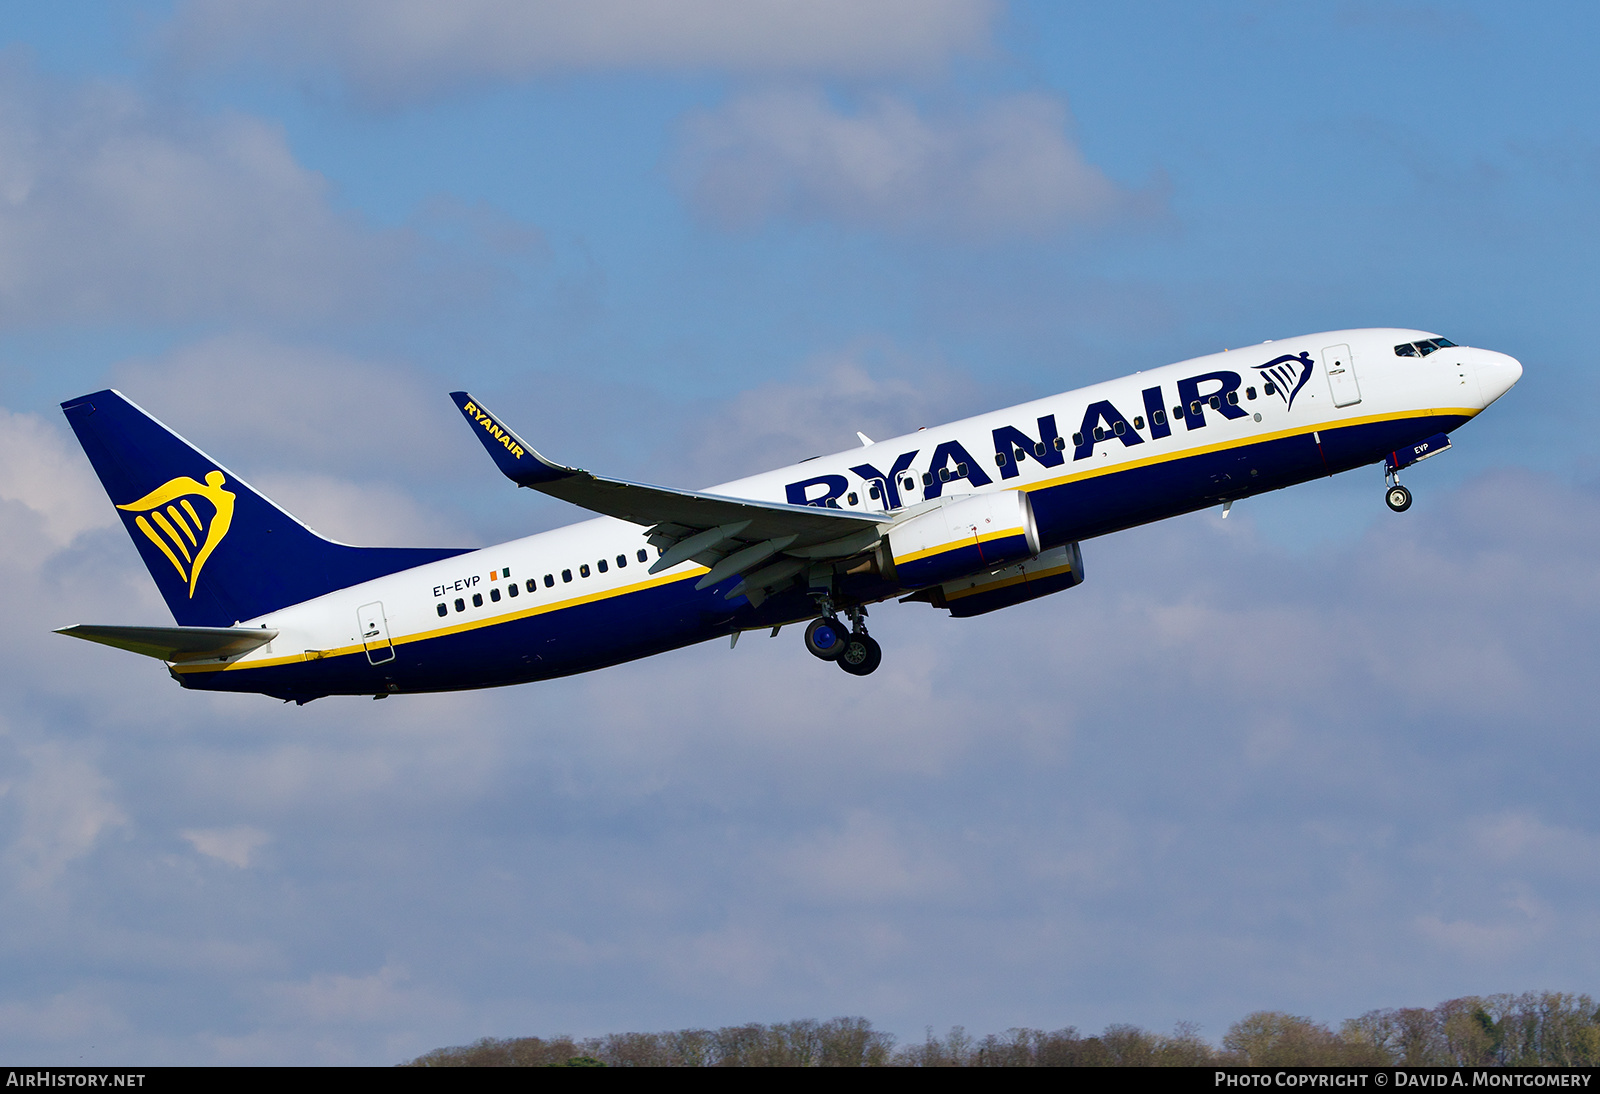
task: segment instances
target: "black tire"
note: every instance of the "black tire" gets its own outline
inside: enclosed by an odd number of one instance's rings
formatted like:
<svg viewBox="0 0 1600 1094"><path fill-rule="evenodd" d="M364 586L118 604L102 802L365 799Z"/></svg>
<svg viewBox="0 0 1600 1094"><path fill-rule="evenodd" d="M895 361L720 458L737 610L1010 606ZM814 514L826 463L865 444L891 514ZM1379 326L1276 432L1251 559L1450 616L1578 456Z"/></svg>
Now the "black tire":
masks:
<svg viewBox="0 0 1600 1094"><path fill-rule="evenodd" d="M836 661L845 653L849 637L847 629L835 618L821 617L811 622L805 632L805 647L812 655L824 661Z"/></svg>
<svg viewBox="0 0 1600 1094"><path fill-rule="evenodd" d="M1406 487L1396 484L1386 491L1385 500L1387 505L1393 512L1400 513L1405 512L1412 505L1412 495Z"/></svg>
<svg viewBox="0 0 1600 1094"><path fill-rule="evenodd" d="M867 676L878 668L882 660L881 646L872 638L863 634L851 634L845 643L845 648L837 663L841 669L850 674L858 676Z"/></svg>

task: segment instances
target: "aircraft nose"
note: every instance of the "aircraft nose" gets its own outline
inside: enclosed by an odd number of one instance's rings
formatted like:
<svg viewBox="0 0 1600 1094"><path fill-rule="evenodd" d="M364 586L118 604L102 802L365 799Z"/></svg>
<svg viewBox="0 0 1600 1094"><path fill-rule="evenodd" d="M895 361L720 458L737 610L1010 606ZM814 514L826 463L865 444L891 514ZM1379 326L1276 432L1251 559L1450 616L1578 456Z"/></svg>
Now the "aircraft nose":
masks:
<svg viewBox="0 0 1600 1094"><path fill-rule="evenodd" d="M1519 380L1523 371L1521 363L1511 356L1495 352L1485 352L1479 360L1476 369L1485 407L1510 390Z"/></svg>

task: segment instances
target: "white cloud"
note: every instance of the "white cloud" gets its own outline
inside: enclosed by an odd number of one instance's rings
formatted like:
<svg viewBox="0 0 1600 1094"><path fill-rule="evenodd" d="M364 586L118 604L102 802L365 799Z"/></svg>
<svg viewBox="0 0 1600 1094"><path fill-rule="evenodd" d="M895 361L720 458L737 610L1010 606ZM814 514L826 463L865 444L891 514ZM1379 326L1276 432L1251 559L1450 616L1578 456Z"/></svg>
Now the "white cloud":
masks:
<svg viewBox="0 0 1600 1094"><path fill-rule="evenodd" d="M688 483L702 486L857 445L857 429L879 440L913 431L924 425L958 418L978 400L977 386L937 360L930 360L877 340L862 340L804 361L792 378L771 381L710 405L684 425L679 436L660 438L669 447L659 454L658 465L669 466Z"/></svg>
<svg viewBox="0 0 1600 1094"><path fill-rule="evenodd" d="M206 316L318 317L370 303L374 290L407 256L409 243L400 233L373 233L331 208L327 181L295 161L280 127L240 115L203 119L168 112L126 88L105 84L74 87L39 77L13 56L0 58L0 323L11 326L73 320L131 319L143 322Z"/></svg>
<svg viewBox="0 0 1600 1094"><path fill-rule="evenodd" d="M69 545L81 532L114 524L110 506L88 463L64 429L52 427L36 415L13 413L0 407L0 501L13 502L29 510L37 520L42 535L26 537L29 546L24 548L19 519L5 520L0 534L11 556L18 550L48 551Z"/></svg>
<svg viewBox="0 0 1600 1094"><path fill-rule="evenodd" d="M774 217L833 221L879 229L977 235L1035 235L1104 220L1132 208L1135 203L1086 160L1069 135L1067 111L1058 100L1040 94L1018 94L965 114L928 115L904 99L882 94L868 98L859 110L841 110L818 91L776 90L744 95L689 120L677 173L694 206L708 218L730 227L755 225Z"/></svg>
<svg viewBox="0 0 1600 1094"><path fill-rule="evenodd" d="M934 896L957 885L960 874L924 847L913 849L920 841L906 841L882 818L862 810L854 810L840 827L808 835L797 842L785 857L788 870L806 897L850 903L873 903L901 898Z"/></svg>
<svg viewBox="0 0 1600 1094"><path fill-rule="evenodd" d="M243 56L259 58L296 70L330 66L369 99L409 101L455 85L527 78L546 73L590 69L698 70L861 75L927 69L958 53L985 49L995 0L641 0L459 0L445 5L422 0L189 0L179 8L170 33L174 49L189 65L202 66Z"/></svg>
<svg viewBox="0 0 1600 1094"><path fill-rule="evenodd" d="M223 829L191 829L179 833L200 853L241 869L248 868L256 851L267 844L272 836L258 828L240 826Z"/></svg>
<svg viewBox="0 0 1600 1094"><path fill-rule="evenodd" d="M396 1020L436 1019L453 1007L440 1001L430 993L410 986L410 973L403 967L390 963L367 975L319 974L306 980L267 986L266 995L287 1015L329 1025L364 1024Z"/></svg>
<svg viewBox="0 0 1600 1094"><path fill-rule="evenodd" d="M397 468L416 473L436 470L443 461L472 454L472 446L460 443L467 433L442 384L436 385L404 362L362 358L313 346L288 345L259 337L234 334L183 345L157 358L125 361L113 370L113 384L135 402L226 464L241 460L241 452L301 470L327 471L331 465L368 471ZM249 479L249 468L234 468Z"/></svg>
<svg viewBox="0 0 1600 1094"><path fill-rule="evenodd" d="M36 889L51 886L71 862L88 854L105 830L126 823L127 817L111 797L112 785L87 757L65 745L45 741L20 750L29 767L25 774L6 788L7 794L17 800L22 820L10 847L10 856L19 864L23 888Z"/></svg>

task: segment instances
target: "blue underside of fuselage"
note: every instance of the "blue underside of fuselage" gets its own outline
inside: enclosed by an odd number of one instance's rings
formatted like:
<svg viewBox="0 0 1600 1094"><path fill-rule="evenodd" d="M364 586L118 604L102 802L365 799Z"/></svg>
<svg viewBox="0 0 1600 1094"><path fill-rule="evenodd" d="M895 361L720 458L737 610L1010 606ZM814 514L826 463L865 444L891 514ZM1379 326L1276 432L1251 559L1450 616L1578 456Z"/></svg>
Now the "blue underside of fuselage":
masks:
<svg viewBox="0 0 1600 1094"><path fill-rule="evenodd" d="M815 605L803 588L775 595L755 607L743 596L725 599L737 578L697 592L692 578L471 630L396 645L393 659L375 666L361 653L254 669L183 673L177 677L188 688L259 693L301 701L333 694L366 695L456 690L529 682L585 672L730 634L810 618ZM1032 491L1031 500L1041 539L1045 547L1086 539L1381 461L1389 452L1461 425L1464 415L1403 418L1323 430L1318 442L1311 433L1164 461ZM841 576L835 603L872 603L912 591L872 574Z"/></svg>

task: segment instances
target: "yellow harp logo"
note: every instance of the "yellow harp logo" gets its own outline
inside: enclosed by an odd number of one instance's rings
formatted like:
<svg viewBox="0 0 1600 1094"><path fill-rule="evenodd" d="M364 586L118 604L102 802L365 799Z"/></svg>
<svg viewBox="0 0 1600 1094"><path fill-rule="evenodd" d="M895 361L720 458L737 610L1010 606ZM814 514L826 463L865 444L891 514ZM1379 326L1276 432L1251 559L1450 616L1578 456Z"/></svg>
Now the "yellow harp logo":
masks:
<svg viewBox="0 0 1600 1094"><path fill-rule="evenodd" d="M188 586L191 599L203 566L230 527L236 494L222 489L225 477L219 470L207 472L205 484L187 476L177 476L134 502L117 506L121 510L137 512L135 525L168 559ZM208 519L203 519L195 504L197 499L210 514Z"/></svg>

